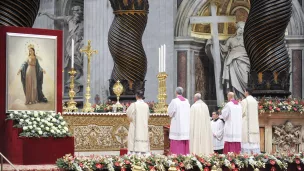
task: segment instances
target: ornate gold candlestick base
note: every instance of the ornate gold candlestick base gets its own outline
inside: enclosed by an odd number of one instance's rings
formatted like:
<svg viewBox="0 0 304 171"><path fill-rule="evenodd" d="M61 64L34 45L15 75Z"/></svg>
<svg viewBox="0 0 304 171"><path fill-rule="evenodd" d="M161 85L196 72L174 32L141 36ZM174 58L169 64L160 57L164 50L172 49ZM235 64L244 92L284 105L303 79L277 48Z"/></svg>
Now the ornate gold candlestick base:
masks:
<svg viewBox="0 0 304 171"><path fill-rule="evenodd" d="M155 111L157 113L167 113L167 106L166 101L167 97L166 90L166 79L168 75L164 72L160 72L157 76L159 84L158 91L159 92L158 97L158 103L156 104Z"/></svg>
<svg viewBox="0 0 304 171"><path fill-rule="evenodd" d="M70 75L70 80L71 80L70 84L70 88L69 95L70 99L67 103L67 107L64 109L68 112L74 112L78 111L78 108L76 107L77 103L74 100L75 94L76 94L74 90L75 85L74 82L74 78L77 72L73 69L75 68L70 68L72 69L68 72Z"/></svg>
<svg viewBox="0 0 304 171"><path fill-rule="evenodd" d="M80 50L80 52L84 52L87 56L88 57L87 70L87 84L85 97L86 101L85 103L82 111L86 113L89 113L94 111L94 109L92 107L91 103L89 101L91 96L90 95L90 63L92 55L93 54L95 53L96 55L97 51L96 50L92 50L91 43L90 39L89 41L88 39L88 44L85 48Z"/></svg>

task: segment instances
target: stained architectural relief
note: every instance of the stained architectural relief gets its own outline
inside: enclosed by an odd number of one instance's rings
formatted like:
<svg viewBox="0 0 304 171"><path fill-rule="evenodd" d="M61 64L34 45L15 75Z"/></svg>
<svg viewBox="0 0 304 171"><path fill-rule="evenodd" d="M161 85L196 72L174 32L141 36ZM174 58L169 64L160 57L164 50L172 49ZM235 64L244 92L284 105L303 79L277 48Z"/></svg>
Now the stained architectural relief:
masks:
<svg viewBox="0 0 304 171"><path fill-rule="evenodd" d="M276 152L282 153L283 152L294 153L298 153L299 151L299 146L303 141L302 142L301 130L301 126L297 126L293 125L290 121L288 121L284 124L279 126L273 126L273 138L272 142L275 147Z"/></svg>

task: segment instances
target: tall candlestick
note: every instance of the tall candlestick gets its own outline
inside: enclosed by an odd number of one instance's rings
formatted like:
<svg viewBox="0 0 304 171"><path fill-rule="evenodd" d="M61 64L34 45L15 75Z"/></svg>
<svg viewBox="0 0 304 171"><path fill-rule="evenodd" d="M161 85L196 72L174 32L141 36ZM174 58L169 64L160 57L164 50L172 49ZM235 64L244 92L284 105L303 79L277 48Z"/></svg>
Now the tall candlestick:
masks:
<svg viewBox="0 0 304 171"><path fill-rule="evenodd" d="M71 55L71 67L74 68L74 39L72 39L72 44L71 45L72 49L70 50L72 50Z"/></svg>
<svg viewBox="0 0 304 171"><path fill-rule="evenodd" d="M161 72L161 48L159 48L159 72Z"/></svg>
<svg viewBox="0 0 304 171"><path fill-rule="evenodd" d="M163 69L165 73L166 66L165 68L166 64L165 66L166 62L166 45L164 43L164 62L163 60L164 64L163 63L164 67L163 65L164 69Z"/></svg>

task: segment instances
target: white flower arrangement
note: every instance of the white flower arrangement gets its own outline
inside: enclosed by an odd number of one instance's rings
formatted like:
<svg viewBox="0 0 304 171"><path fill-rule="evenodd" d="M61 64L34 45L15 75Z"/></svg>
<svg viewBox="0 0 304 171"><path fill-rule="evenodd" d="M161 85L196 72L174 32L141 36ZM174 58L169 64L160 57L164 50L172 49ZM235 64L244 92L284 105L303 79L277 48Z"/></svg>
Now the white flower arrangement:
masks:
<svg viewBox="0 0 304 171"><path fill-rule="evenodd" d="M49 111L51 112L45 111L16 111L12 112L8 115L7 120L11 120L15 121L14 127L20 128L24 131L21 132L19 136L22 137L66 137L71 136L67 127L66 123L60 113L56 114L55 112Z"/></svg>

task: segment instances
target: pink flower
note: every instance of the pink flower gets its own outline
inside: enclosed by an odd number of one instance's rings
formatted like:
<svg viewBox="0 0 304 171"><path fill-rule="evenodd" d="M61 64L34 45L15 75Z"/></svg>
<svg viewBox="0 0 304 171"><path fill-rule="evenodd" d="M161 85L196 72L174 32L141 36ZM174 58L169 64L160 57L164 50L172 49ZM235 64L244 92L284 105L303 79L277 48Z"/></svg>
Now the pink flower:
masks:
<svg viewBox="0 0 304 171"><path fill-rule="evenodd" d="M275 160L270 160L270 164L273 165L277 164L276 163Z"/></svg>
<svg viewBox="0 0 304 171"><path fill-rule="evenodd" d="M130 163L130 161L129 160L125 160L125 164L129 165Z"/></svg>
<svg viewBox="0 0 304 171"><path fill-rule="evenodd" d="M231 169L235 169L235 164L233 163L231 163Z"/></svg>
<svg viewBox="0 0 304 171"><path fill-rule="evenodd" d="M297 108L294 107L294 111L297 111Z"/></svg>
<svg viewBox="0 0 304 171"><path fill-rule="evenodd" d="M149 170L151 171L155 171L155 167L151 166L149 166Z"/></svg>
<svg viewBox="0 0 304 171"><path fill-rule="evenodd" d="M209 169L210 168L206 167L205 166L204 171L209 171Z"/></svg>
<svg viewBox="0 0 304 171"><path fill-rule="evenodd" d="M297 158L296 160L295 158L295 163L298 164L300 164L300 160Z"/></svg>
<svg viewBox="0 0 304 171"><path fill-rule="evenodd" d="M102 165L98 163L98 164L95 165L97 169L99 169L103 168L103 165Z"/></svg>
<svg viewBox="0 0 304 171"><path fill-rule="evenodd" d="M269 106L269 110L272 110L274 108L271 106Z"/></svg>
<svg viewBox="0 0 304 171"><path fill-rule="evenodd" d="M184 165L182 162L180 163L179 164L180 167L184 167Z"/></svg>
<svg viewBox="0 0 304 171"><path fill-rule="evenodd" d="M297 169L300 170L302 169L300 165L297 165Z"/></svg>

